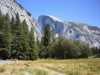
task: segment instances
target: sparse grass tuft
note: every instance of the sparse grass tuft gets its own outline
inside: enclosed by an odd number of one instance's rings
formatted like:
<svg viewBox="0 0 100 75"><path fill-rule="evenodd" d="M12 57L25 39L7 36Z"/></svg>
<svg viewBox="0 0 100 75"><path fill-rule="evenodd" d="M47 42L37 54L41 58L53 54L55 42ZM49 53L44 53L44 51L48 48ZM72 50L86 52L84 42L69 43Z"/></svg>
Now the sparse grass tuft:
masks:
<svg viewBox="0 0 100 75"><path fill-rule="evenodd" d="M35 74L33 75L48 75L48 72L44 71L45 70L35 69L34 72Z"/></svg>
<svg viewBox="0 0 100 75"><path fill-rule="evenodd" d="M5 72L5 68L1 67L3 68L0 68L0 73L1 73Z"/></svg>

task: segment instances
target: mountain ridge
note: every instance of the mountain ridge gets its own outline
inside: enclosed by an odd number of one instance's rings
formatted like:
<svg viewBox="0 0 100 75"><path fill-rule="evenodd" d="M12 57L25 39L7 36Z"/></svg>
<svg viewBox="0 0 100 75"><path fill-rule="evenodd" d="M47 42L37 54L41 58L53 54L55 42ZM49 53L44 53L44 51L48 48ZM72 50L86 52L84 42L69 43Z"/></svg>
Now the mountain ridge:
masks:
<svg viewBox="0 0 100 75"><path fill-rule="evenodd" d="M98 47L99 49L100 45L100 38L99 40L100 36L100 28L95 26L96 27L92 26L87 25L89 24L82 23L70 22L64 23L62 20L62 22L58 20L57 22L57 18L55 21L54 18L46 15L41 15L40 17L39 15L38 22L39 23L42 30L43 30L43 28L47 25L51 25L52 29L54 30L55 34L59 34L57 35L67 38L65 39L77 40L82 42L86 42L84 43L89 44L90 47Z"/></svg>
<svg viewBox="0 0 100 75"><path fill-rule="evenodd" d="M54 32L57 36L54 37L59 37L59 36L63 37L67 39L76 40L83 42L85 42L85 43L90 45L92 47L96 47L100 48L100 28L95 26L90 26L87 24L83 23L79 23L70 21L69 23L67 20L66 24L63 20L59 20L61 19L54 17L56 16L46 15L40 15L38 18L38 20L35 20L29 12L21 5L15 0L0 0L0 10L3 15L4 15L8 14L10 18L16 18L17 13L19 16L19 20L20 18L21 22L25 20L30 30L33 25L35 28L35 33L36 31L35 36L40 39L41 39L43 30L44 30L44 27L49 24L53 30Z"/></svg>
<svg viewBox="0 0 100 75"><path fill-rule="evenodd" d="M21 22L25 20L27 24L29 27L30 30L31 26L34 26L35 24L35 22L31 14L20 4L15 0L0 0L0 10L3 15L4 15L8 14L11 19L13 17L15 20L16 18L17 13L19 16L20 21L21 19Z"/></svg>

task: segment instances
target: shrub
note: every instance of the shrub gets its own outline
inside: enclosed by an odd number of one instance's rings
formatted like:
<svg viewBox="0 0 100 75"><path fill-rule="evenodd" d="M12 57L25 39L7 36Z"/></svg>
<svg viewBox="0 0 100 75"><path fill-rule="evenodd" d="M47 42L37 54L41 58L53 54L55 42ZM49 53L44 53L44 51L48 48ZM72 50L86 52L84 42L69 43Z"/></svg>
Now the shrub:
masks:
<svg viewBox="0 0 100 75"><path fill-rule="evenodd" d="M90 52L89 51L89 47L78 42L64 39L63 38L59 38L61 39L58 39L49 46L49 57L54 58L60 59L69 58L87 58Z"/></svg>

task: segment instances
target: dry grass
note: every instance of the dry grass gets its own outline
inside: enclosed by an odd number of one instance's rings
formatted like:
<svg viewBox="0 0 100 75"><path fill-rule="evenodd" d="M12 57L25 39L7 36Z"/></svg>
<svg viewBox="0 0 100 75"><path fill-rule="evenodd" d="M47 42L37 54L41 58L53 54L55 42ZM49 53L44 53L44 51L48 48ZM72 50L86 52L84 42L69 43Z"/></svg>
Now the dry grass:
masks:
<svg viewBox="0 0 100 75"><path fill-rule="evenodd" d="M100 59L78 59L74 60L45 60L29 61L15 61L15 63L11 64L0 65L0 75L100 75Z"/></svg>

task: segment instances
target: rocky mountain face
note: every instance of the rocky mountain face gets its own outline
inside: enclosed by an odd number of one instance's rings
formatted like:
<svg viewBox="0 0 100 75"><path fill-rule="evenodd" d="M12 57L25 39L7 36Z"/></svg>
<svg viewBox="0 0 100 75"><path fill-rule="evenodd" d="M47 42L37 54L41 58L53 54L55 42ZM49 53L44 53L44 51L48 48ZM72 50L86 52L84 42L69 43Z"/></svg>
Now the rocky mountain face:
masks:
<svg viewBox="0 0 100 75"><path fill-rule="evenodd" d="M19 17L21 21L25 20L29 28L30 29L33 25L35 28L36 32L35 34L37 38L38 36L39 40L42 36L42 32L44 28L46 25L50 25L53 30L55 33L55 37L59 37L59 36L63 37L67 39L76 40L83 42L84 42L90 45L90 47L100 47L100 28L94 26L90 26L86 24L81 23L69 22L64 23L63 21L53 16L49 16L43 15L39 16L38 21L35 21L32 17L30 13L26 10L15 0L0 0L0 12L4 15L8 14L10 18L12 18L16 19L16 15L19 15Z"/></svg>
<svg viewBox="0 0 100 75"><path fill-rule="evenodd" d="M3 15L4 15L8 14L11 19L13 17L15 19L17 14L18 16L19 14L19 17L21 21L25 20L29 27L29 30L33 24L34 26L35 24L35 22L30 13L26 10L15 0L0 0L0 10Z"/></svg>
<svg viewBox="0 0 100 75"><path fill-rule="evenodd" d="M100 28L94 26L90 26L86 24L82 23L68 22L64 23L64 22L56 18L57 17L49 16L41 15L40 17L39 15L38 22L41 28L41 33L42 31L46 25L50 25L55 33L56 34L55 37L61 36L67 39L76 40L83 42L87 44L91 47L99 47L100 49Z"/></svg>

